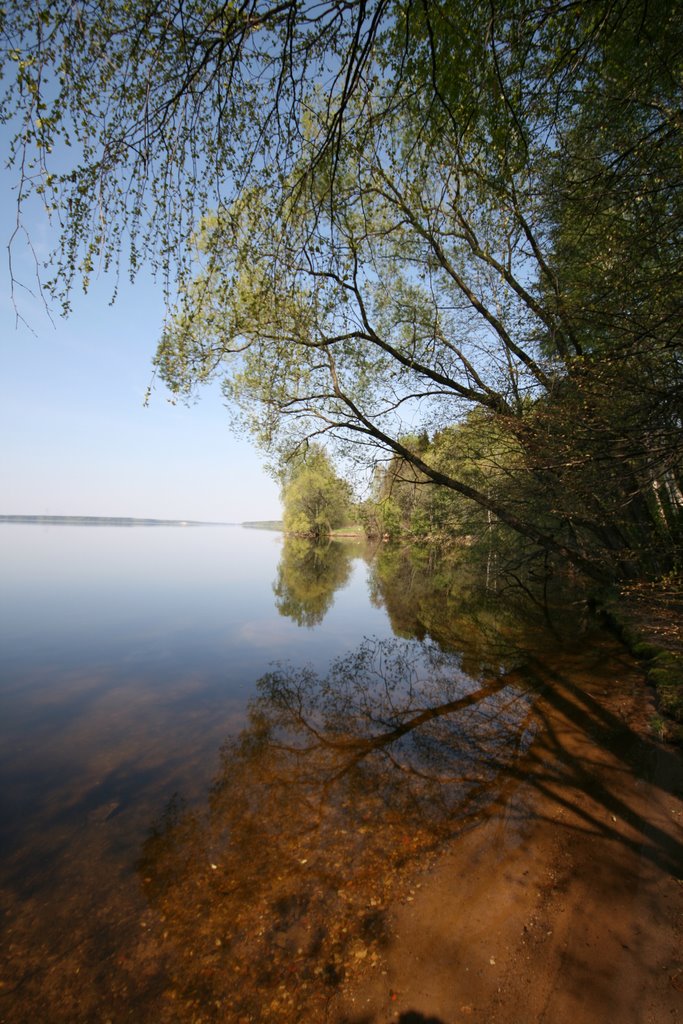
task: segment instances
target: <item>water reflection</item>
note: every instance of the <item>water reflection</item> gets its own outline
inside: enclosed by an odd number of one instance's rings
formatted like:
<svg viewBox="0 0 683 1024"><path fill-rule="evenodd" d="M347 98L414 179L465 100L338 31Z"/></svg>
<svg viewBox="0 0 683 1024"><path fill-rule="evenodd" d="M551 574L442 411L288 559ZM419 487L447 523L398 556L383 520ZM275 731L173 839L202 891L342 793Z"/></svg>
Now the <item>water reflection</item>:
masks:
<svg viewBox="0 0 683 1024"><path fill-rule="evenodd" d="M514 773L509 770L526 751L532 737L534 692L514 673L470 679L462 670L459 657L430 643L394 640L365 642L321 677L309 669L282 667L259 680L258 695L249 705L249 725L224 747L205 814L171 803L144 846L139 870L152 906L164 921L173 989L191 1002L199 973L204 987L201 999L221 1006L231 1019L319 1020L330 993L353 966L377 964L385 937L385 911L415 860L420 860L505 797ZM189 946L194 950L191 961L179 953Z"/></svg>
<svg viewBox="0 0 683 1024"><path fill-rule="evenodd" d="M395 636L429 638L444 648L460 652L464 671L475 676L482 671L497 671L525 662L528 650L544 650L586 631L586 603L577 589L568 594L565 582L558 579L551 588L546 580L497 579L495 586L484 587L485 571L475 553L466 548L440 550L433 546L406 548L387 546L379 549L370 566L369 585L371 599L376 606L386 608Z"/></svg>
<svg viewBox="0 0 683 1024"><path fill-rule="evenodd" d="M358 553L359 546L339 542L315 543L302 538L285 536L276 579L273 585L276 606L280 614L293 620L299 626L312 627L320 623L333 604L335 593L348 583L351 571L352 557Z"/></svg>
<svg viewBox="0 0 683 1024"><path fill-rule="evenodd" d="M409 898L415 875L446 841L499 810L508 820L527 813L529 784L564 808L590 784L588 765L565 742L569 728L614 745L630 772L638 742L589 693L604 691L607 674L617 702L634 691L633 666L607 642L583 642L578 653L562 648L560 632L576 636L581 624L566 604L557 618L538 595L525 603L501 587L480 591L477 571L462 554L383 548L366 571L362 546L333 544L323 549L289 539L280 551L272 536L182 531L172 535L112 531L103 554L93 537L39 532L6 563L17 568L0 583L8 614L0 616L3 713L0 720L2 790L0 904L4 924L0 1019L54 1024L126 1019L157 1024L209 1021L322 1021L343 977L381 967L391 902ZM618 837L615 820L629 822L629 842L665 867L680 862L680 852L621 805L618 793L603 791L584 824L612 842ZM29 546L46 570L23 571Z"/></svg>

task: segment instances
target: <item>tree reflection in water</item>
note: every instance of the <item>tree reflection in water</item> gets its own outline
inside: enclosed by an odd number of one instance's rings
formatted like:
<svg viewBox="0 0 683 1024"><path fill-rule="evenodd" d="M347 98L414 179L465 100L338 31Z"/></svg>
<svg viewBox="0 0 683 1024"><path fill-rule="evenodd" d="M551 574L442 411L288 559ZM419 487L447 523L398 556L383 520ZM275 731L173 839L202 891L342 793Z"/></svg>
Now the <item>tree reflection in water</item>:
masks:
<svg viewBox="0 0 683 1024"><path fill-rule="evenodd" d="M279 613L294 620L300 626L311 627L320 623L332 605L335 593L348 582L351 570L352 545L332 542L315 544L308 540L286 535L273 589Z"/></svg>
<svg viewBox="0 0 683 1024"><path fill-rule="evenodd" d="M149 900L160 916L171 995L195 1007L202 1020L220 1016L232 1020L323 1020L325 1002L348 970L376 965L385 935L385 909L390 900L405 893L410 866L506 798L506 788L515 785L513 767L532 739L534 694L515 671L471 678L462 671L461 658L426 640L365 641L354 653L336 661L324 679L307 669L281 667L262 678L249 710L248 727L222 748L220 765L205 812L188 810L173 802L146 842L139 867Z"/></svg>

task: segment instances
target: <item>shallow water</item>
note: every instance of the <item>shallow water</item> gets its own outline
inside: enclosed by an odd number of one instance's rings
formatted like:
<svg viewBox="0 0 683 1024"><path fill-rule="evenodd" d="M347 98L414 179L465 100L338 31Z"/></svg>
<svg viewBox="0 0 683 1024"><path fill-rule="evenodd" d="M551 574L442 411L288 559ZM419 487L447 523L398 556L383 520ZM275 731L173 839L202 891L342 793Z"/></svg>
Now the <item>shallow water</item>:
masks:
<svg viewBox="0 0 683 1024"><path fill-rule="evenodd" d="M0 526L3 573L0 582L0 882L4 959L0 976L0 1018L4 1021L161 1021L313 1019L350 964L378 961L386 905L402 888L409 868L508 799L520 780L519 768L540 727L535 703L565 647L556 622L548 631L537 613L528 624L506 593L476 602L459 577L403 553L338 544L321 551L269 532L229 528L25 526ZM561 622L575 647L576 623L565 613ZM614 646L600 637L606 667L615 656Z"/></svg>
<svg viewBox="0 0 683 1024"><path fill-rule="evenodd" d="M10 526L0 529L3 572L0 581L0 766L3 782L2 844L17 842L27 816L90 812L116 798L122 805L177 787L196 791L212 776L218 745L242 718L256 680L279 658L303 659L321 669L369 631L385 636L391 633L384 612L367 605L363 563L359 564L327 616L315 631L302 630L276 610L272 589L282 546L278 534L232 528L215 529Z"/></svg>

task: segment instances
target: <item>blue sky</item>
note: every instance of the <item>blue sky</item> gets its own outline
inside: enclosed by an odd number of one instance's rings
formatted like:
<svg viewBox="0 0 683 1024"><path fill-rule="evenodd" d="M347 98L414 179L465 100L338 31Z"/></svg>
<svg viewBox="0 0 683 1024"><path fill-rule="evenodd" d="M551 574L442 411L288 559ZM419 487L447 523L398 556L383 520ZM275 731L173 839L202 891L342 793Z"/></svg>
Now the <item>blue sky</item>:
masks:
<svg viewBox="0 0 683 1024"><path fill-rule="evenodd" d="M114 282L106 277L94 282L88 295L75 294L71 317L51 324L40 302L23 292L17 295L19 309L31 327L15 326L6 249L16 215L12 175L2 173L3 202L0 220L0 514L110 515L231 521L278 518L280 511L277 486L265 472L261 457L248 443L230 433L229 420L218 388L205 391L199 403L189 408L171 405L163 385L157 385L148 408L143 405L163 316L162 289L144 275L132 286L122 284L114 307L109 304ZM47 253L51 238L46 219L35 212L27 226L40 254ZM34 272L30 252L20 243L14 254L17 276L31 286Z"/></svg>

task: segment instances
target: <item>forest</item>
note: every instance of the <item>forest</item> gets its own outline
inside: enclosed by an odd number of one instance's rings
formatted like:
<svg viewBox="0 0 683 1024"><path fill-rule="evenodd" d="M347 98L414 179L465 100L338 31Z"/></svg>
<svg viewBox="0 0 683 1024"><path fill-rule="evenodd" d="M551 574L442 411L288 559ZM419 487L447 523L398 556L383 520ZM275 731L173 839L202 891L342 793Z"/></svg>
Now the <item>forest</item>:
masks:
<svg viewBox="0 0 683 1024"><path fill-rule="evenodd" d="M0 7L0 114L16 184L16 222L7 243L15 316L23 318L20 251L34 254L34 291L53 315L70 316L77 291L152 275L164 299L146 402L193 403L205 394L224 399L228 425L252 439L282 489L282 523L260 522L261 532L145 531L155 557L117 561L133 530L102 536L103 558L65 557L62 538L32 536L8 581L8 805L9 873L0 877L8 924L5 996L25 1021L356 1022L549 1021L673 1019L682 989L680 841L683 725L683 147L683 20L676 0L40 0L6 0ZM31 229L47 220L57 229L50 255ZM248 486L233 465L221 465L236 493ZM24 572L44 550L60 560Z"/></svg>
<svg viewBox="0 0 683 1024"><path fill-rule="evenodd" d="M322 447L365 501L365 521L381 534L476 536L495 527L516 537L529 558L547 557L602 582L664 575L679 565L682 520L681 205L681 29L675 3L637 1L549 4L526 0L474 5L426 0L284 3L71 3L40 2L36 16L19 3L3 10L4 82L1 117L14 132L10 158L19 176L18 212L37 199L56 214L63 232L51 262L37 266L43 290L67 312L73 287L106 270L134 273L150 262L166 286L169 310L156 357L157 375L177 397L189 399L209 380L219 379L234 415L284 476Z"/></svg>

